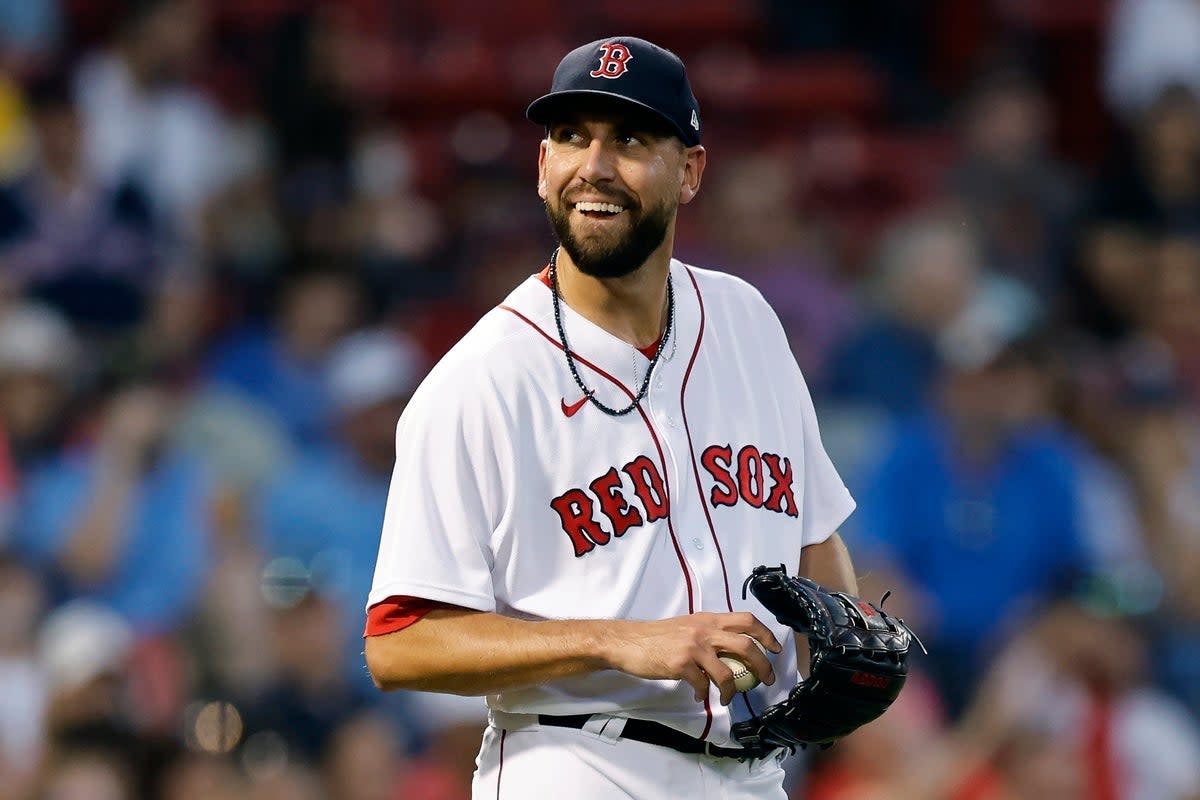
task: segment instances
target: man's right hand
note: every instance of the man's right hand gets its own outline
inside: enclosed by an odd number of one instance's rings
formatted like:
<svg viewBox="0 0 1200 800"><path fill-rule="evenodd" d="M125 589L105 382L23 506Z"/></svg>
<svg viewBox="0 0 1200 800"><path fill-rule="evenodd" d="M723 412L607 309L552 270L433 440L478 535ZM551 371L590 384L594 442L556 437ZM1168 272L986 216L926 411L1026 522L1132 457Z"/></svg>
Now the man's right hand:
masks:
<svg viewBox="0 0 1200 800"><path fill-rule="evenodd" d="M702 612L658 621L614 621L605 651L605 659L611 668L646 679L683 680L692 686L697 702L703 702L708 696L710 683L718 688L722 704L727 705L736 693L733 673L720 659L720 655L731 655L743 662L763 684L772 685L775 678L770 662L748 637L752 637L773 653L781 653L782 645L767 627L750 612L713 613Z"/></svg>

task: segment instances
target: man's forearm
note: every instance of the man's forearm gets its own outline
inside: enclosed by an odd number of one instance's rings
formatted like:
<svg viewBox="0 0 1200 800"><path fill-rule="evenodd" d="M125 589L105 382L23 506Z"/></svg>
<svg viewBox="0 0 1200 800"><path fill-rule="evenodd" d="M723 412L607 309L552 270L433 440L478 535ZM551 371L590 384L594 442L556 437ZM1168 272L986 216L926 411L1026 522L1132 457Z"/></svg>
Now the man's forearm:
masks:
<svg viewBox="0 0 1200 800"><path fill-rule="evenodd" d="M854 596L858 596L858 585L849 553L839 534L835 532L824 542L804 547L801 556L798 574L836 591L841 591Z"/></svg>
<svg viewBox="0 0 1200 800"><path fill-rule="evenodd" d="M592 672L608 667L601 650L606 628L616 623L603 620L527 621L495 614L458 609L436 609L416 624L395 633L366 638L366 659L373 678L382 690L405 689L473 695L489 694L511 688L530 686Z"/></svg>
<svg viewBox="0 0 1200 800"><path fill-rule="evenodd" d="M735 692L733 671L718 657L724 652L744 662L760 680L769 685L775 680L771 664L758 645L778 653L782 645L762 622L749 612L700 612L659 620L599 620L529 621L488 613L455 608L434 610L409 628L366 640L367 664L376 683L382 689L407 689L473 695L489 694L509 689L537 685L607 669L650 680L681 680L692 686L697 702L705 702L713 685L720 690L722 703L730 702Z"/></svg>

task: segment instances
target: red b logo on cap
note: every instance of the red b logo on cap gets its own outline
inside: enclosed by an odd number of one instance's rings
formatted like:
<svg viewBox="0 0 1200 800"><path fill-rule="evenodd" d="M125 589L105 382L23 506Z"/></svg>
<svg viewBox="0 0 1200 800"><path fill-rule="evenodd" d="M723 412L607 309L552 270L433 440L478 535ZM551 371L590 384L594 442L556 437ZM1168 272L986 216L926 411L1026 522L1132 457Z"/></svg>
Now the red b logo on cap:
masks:
<svg viewBox="0 0 1200 800"><path fill-rule="evenodd" d="M589 73L591 77L598 78L602 77L612 79L618 78L627 71L627 62L632 59L632 55L625 45L618 43L607 43L600 46L604 53L600 59L599 67Z"/></svg>

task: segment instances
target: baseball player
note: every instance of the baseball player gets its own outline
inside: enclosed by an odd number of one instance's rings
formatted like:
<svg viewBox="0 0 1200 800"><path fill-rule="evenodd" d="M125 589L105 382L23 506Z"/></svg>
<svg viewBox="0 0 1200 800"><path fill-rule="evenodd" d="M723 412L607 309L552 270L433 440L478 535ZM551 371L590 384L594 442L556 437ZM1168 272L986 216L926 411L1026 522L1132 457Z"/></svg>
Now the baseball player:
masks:
<svg viewBox="0 0 1200 800"><path fill-rule="evenodd" d="M785 798L779 751L750 757L730 727L782 699L795 683L799 660L793 632L743 596L743 580L757 565L786 565L824 585L855 594L852 564L836 530L855 506L821 444L812 401L775 313L753 287L730 275L686 265L672 257L677 209L697 196L706 162L700 113L681 61L673 53L638 38L616 37L581 46L561 60L550 93L533 102L526 115L546 130L538 155L538 191L560 244L545 268L522 283L463 338L430 373L399 420L395 464L367 616L365 659L379 687L487 696L489 716L473 782L474 798L621 797ZM736 693L734 670L721 656L740 660L762 684Z"/></svg>

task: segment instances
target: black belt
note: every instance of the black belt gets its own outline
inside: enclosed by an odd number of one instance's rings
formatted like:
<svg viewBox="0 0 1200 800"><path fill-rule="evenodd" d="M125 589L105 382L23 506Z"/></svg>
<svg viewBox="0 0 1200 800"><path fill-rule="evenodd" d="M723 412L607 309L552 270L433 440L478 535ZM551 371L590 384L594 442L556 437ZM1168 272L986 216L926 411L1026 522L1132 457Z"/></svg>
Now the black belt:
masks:
<svg viewBox="0 0 1200 800"><path fill-rule="evenodd" d="M767 754L750 748L733 748L714 745L703 739L695 738L660 723L638 719L627 719L620 737L646 743L670 748L683 753L735 758L743 760L763 757ZM538 722L543 725L578 729L582 729L593 715L589 714L569 715L561 716L538 714Z"/></svg>

